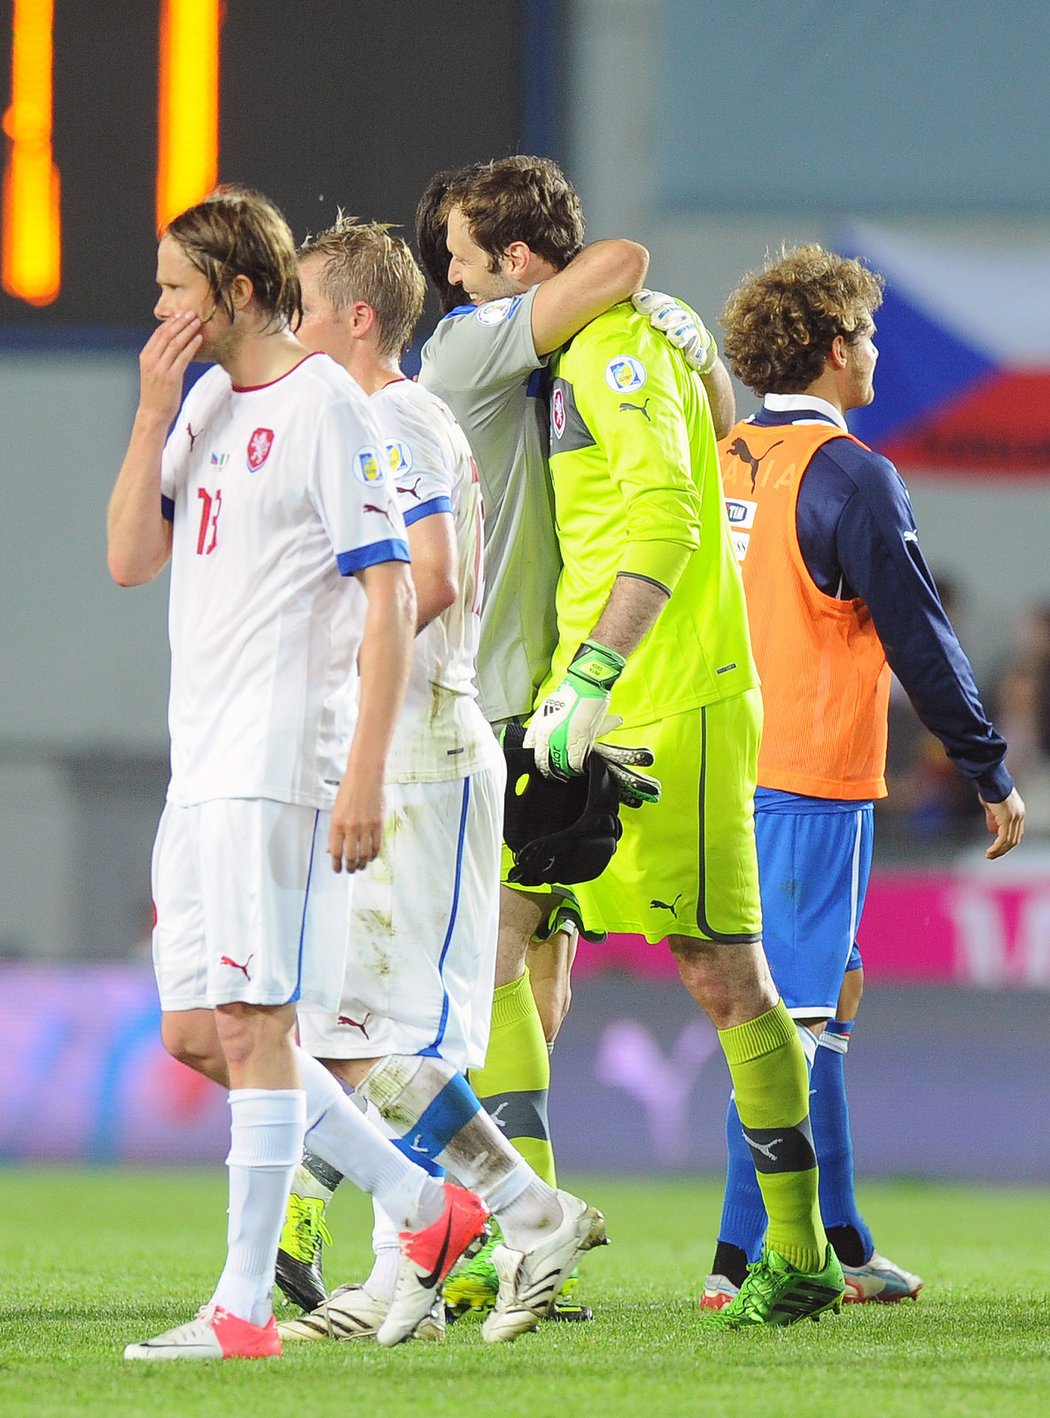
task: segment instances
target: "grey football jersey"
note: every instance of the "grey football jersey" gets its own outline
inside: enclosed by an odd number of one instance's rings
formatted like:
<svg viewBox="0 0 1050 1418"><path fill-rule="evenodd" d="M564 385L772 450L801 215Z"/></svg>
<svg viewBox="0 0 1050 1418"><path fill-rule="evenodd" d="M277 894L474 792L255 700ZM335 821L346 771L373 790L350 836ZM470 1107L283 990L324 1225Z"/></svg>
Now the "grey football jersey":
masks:
<svg viewBox="0 0 1050 1418"><path fill-rule="evenodd" d="M534 287L521 296L504 298L445 317L423 349L420 381L450 406L466 433L477 461L484 497L485 581L478 668L481 706L490 722L529 713L534 705L536 691L547 674L557 638L555 595L561 565L555 529L553 495L547 463L549 440L545 360L536 353L530 324Z"/></svg>

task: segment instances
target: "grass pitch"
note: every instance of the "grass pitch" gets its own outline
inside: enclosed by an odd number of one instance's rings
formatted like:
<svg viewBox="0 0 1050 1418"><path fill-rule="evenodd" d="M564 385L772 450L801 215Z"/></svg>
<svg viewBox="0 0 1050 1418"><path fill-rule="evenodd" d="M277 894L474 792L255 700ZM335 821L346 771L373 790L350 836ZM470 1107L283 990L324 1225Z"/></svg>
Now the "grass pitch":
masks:
<svg viewBox="0 0 1050 1418"><path fill-rule="evenodd" d="M699 1329L694 1306L710 1256L721 1194L717 1182L572 1179L570 1184L605 1210L614 1244L588 1259L580 1293L598 1312L592 1326L547 1324L510 1346L486 1347L471 1317L454 1325L443 1345L407 1344L388 1352L369 1342L297 1346L276 1362L125 1364L122 1347L189 1318L211 1291L224 1251L225 1176L190 1172L64 1171L0 1170L0 1413L9 1418L80 1414L191 1418L249 1414L256 1418L358 1418L632 1418L692 1415L768 1418L818 1411L868 1415L1041 1415L1050 1410L1050 1191L903 1184L866 1186L862 1197L880 1249L924 1276L927 1287L917 1305L847 1307L843 1315L782 1330L713 1335ZM364 1276L371 1217L367 1203L347 1187L330 1209L337 1240L326 1265L330 1283Z"/></svg>

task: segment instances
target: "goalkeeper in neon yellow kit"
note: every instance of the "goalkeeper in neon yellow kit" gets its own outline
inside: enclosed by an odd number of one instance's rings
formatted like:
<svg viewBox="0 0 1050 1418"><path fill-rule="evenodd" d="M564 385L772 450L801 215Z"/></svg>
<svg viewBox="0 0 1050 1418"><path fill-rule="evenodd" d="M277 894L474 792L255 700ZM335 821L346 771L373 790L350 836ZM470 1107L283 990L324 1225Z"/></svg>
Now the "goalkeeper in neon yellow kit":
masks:
<svg viewBox="0 0 1050 1418"><path fill-rule="evenodd" d="M526 739L542 770L556 776L579 771L599 736L610 745L647 745L662 786L660 801L623 814L624 834L612 863L600 878L576 888L586 923L594 929L638 933L655 943L666 937L686 987L718 1028L770 1220L766 1249L731 1306L706 1318L716 1325L785 1324L841 1305L842 1274L819 1221L816 1166L808 1120L808 1073L799 1037L775 991L761 947L761 921L752 807L761 718L758 682L750 649L743 592L726 516L711 418L701 382L629 302L596 317L553 361L550 461L563 566L557 593L559 644Z"/></svg>

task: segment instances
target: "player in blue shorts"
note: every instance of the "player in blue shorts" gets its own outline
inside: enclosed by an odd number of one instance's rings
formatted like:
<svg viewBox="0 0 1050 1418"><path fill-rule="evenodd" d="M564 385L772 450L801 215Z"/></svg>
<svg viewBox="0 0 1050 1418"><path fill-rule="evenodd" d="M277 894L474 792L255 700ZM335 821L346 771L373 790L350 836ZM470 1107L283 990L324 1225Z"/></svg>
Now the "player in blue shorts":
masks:
<svg viewBox="0 0 1050 1418"><path fill-rule="evenodd" d="M843 1267L847 1301L890 1301L917 1296L922 1280L879 1255L856 1201L843 1063L863 982L856 939L872 858L872 799L884 796L888 692L891 666L927 728L939 738L958 770L972 781L995 839L985 855L997 859L1021 841L1025 808L1004 765L1006 745L984 714L968 661L945 614L921 551L906 489L893 465L848 434L844 415L874 398L874 312L881 302L881 280L858 263L806 245L743 280L727 304L725 352L737 376L764 400L760 412L735 426L719 446L724 484L746 591L755 657L761 674L765 722L755 803L765 947L773 975L812 1060L812 1126L819 1165L821 1218ZM716 1311L731 1302L760 1248L766 1222L750 1152L732 1101L728 1118L729 1168L718 1246L701 1305Z"/></svg>

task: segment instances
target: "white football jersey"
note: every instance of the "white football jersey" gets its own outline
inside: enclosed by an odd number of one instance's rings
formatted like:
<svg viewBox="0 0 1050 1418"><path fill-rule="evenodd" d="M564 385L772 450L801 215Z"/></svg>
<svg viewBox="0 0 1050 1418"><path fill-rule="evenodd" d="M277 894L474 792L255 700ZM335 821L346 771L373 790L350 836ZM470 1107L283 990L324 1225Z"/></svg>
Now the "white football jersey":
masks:
<svg viewBox="0 0 1050 1418"><path fill-rule="evenodd" d="M169 618L172 663L169 722L172 744L171 801L182 806L220 797L259 797L316 807L330 806L344 770L356 712L356 666L367 600L353 573L375 563L409 559L407 538L370 401L346 372L325 355L312 355L270 385L236 389L221 366L212 367L191 390L169 435L161 468L164 513L174 521Z"/></svg>
<svg viewBox="0 0 1050 1418"><path fill-rule="evenodd" d="M459 591L456 601L417 636L409 682L388 765L387 778L393 782L448 780L463 777L491 763L497 751L494 738L478 706L475 672L483 592L483 505L477 469L468 441L446 404L419 384L401 378L383 387L371 397L382 433L388 472L406 527L432 514L450 513L454 520Z"/></svg>

